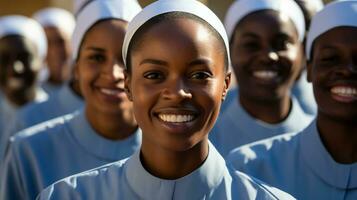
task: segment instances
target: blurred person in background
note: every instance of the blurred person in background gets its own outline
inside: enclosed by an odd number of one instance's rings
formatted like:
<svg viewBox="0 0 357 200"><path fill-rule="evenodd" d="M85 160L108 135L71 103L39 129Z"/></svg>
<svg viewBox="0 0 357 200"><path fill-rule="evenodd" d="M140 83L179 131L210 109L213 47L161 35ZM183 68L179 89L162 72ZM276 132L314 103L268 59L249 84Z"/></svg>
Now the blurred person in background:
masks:
<svg viewBox="0 0 357 200"><path fill-rule="evenodd" d="M236 0L231 6L227 13L225 20L227 32L230 38L232 66L238 83L238 87L230 91L224 103L224 109L211 133L210 138L212 142L223 156L227 155L229 151L239 146L288 132L301 130L307 126L314 116L306 114L295 97L291 93L291 89L302 69L303 55L303 40L305 36L305 25L303 13L294 0Z"/></svg>
<svg viewBox="0 0 357 200"><path fill-rule="evenodd" d="M59 90L63 84L70 79L72 69L71 66L72 59L71 58L71 45L70 41L75 25L75 20L73 15L69 12L61 8L49 7L50 8L45 8L38 11L32 17L41 24L44 29L47 39L48 47L47 54L45 62L48 75L47 79L42 85L45 91L51 96L54 92Z"/></svg>
<svg viewBox="0 0 357 200"><path fill-rule="evenodd" d="M37 79L47 52L47 43L45 34L40 24L32 19L23 16L15 15L0 18L0 87L3 94L0 104L0 163L1 163L5 147L10 136L8 131L10 123L15 120L15 114L17 110L31 102L40 102L46 100L48 96L39 85Z"/></svg>
<svg viewBox="0 0 357 200"><path fill-rule="evenodd" d="M141 9L140 5L131 0L104 0L100 1L92 1L84 7L78 15L77 22L73 37L73 57L76 62L75 73L85 100L85 107L74 113L69 117L63 118L62 122L53 125L48 122L47 126L39 128L33 127L26 129L12 137L8 149L1 177L0 192L0 199L6 200L15 199L34 199L39 192L47 186L64 177L128 157L140 147L141 141L141 132L133 115L133 107L124 90L124 68L121 54L122 46L128 23Z"/></svg>

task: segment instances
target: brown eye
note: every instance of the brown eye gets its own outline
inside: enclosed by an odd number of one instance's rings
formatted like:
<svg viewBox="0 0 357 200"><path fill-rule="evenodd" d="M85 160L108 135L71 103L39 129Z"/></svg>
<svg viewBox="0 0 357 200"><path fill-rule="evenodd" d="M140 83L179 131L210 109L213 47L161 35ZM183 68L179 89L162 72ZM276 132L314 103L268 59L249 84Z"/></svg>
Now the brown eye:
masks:
<svg viewBox="0 0 357 200"><path fill-rule="evenodd" d="M190 78L192 79L201 80L206 80L206 79L211 77L213 75L208 72L202 71L198 71L200 72L195 72L191 74Z"/></svg>
<svg viewBox="0 0 357 200"><path fill-rule="evenodd" d="M151 71L144 73L144 78L149 79L155 80L159 80L164 79L164 77L163 73L156 71Z"/></svg>
<svg viewBox="0 0 357 200"><path fill-rule="evenodd" d="M89 60L92 61L99 63L106 61L105 60L105 56L101 54L94 54L89 56Z"/></svg>
<svg viewBox="0 0 357 200"><path fill-rule="evenodd" d="M257 51L260 47L259 43L254 41L245 41L247 42L243 42L241 46L242 46L244 50L251 51Z"/></svg>

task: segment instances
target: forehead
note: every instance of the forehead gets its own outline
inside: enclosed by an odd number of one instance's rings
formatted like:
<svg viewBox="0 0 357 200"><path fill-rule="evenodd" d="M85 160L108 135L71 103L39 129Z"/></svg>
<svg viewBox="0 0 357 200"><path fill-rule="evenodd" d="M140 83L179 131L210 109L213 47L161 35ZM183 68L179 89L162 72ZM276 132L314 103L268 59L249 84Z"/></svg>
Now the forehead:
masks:
<svg viewBox="0 0 357 200"><path fill-rule="evenodd" d="M127 22L121 20L115 19L106 19L108 20L103 20L96 23L87 31L84 37L82 45L96 43L94 44L107 43L112 43L112 42L116 43L117 40L123 40L126 30L127 26Z"/></svg>
<svg viewBox="0 0 357 200"><path fill-rule="evenodd" d="M208 26L197 20L188 18L175 18L161 21L153 25L145 30L145 34L140 34L140 38L135 38L135 40L139 41L135 48L134 53L138 50L147 47L152 47L156 44L162 44L173 47L184 48L180 50L185 51L201 49L202 50L214 46L216 52L221 51L220 45L224 45L222 41L218 38ZM179 49L175 49L175 51L180 51ZM161 49L157 46L159 51Z"/></svg>
<svg viewBox="0 0 357 200"><path fill-rule="evenodd" d="M342 45L347 47L349 46L356 47L357 49L357 36L356 38L357 32L357 27L338 27L330 30L319 36L314 42L314 47L318 47L335 44L336 45Z"/></svg>
<svg viewBox="0 0 357 200"><path fill-rule="evenodd" d="M235 31L238 32L250 31L249 32L261 33L262 31L267 32L281 32L285 33L294 38L298 38L298 34L297 30L292 21L288 16L283 13L272 10L260 10L262 11L258 11L251 13L243 18L238 24Z"/></svg>

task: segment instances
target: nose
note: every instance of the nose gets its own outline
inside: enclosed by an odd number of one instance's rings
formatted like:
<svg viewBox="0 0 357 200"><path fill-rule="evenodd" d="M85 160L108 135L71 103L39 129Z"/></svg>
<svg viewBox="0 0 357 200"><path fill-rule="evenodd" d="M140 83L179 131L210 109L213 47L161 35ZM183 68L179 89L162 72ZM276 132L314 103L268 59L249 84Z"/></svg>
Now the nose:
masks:
<svg viewBox="0 0 357 200"><path fill-rule="evenodd" d="M192 97L192 93L191 93L189 88L186 85L185 81L181 79L176 79L172 81L167 81L167 83L164 88L162 94L163 98L167 100L181 101L185 99L191 99Z"/></svg>
<svg viewBox="0 0 357 200"><path fill-rule="evenodd" d="M266 49L261 51L260 57L261 61L263 61L265 63L277 62L279 60L279 56L278 52L277 52L273 49L269 47L269 48L267 47Z"/></svg>
<svg viewBox="0 0 357 200"><path fill-rule="evenodd" d="M18 60L17 60L12 64L12 68L15 73L19 74L23 74L25 71L25 67L23 63L24 62L22 62Z"/></svg>

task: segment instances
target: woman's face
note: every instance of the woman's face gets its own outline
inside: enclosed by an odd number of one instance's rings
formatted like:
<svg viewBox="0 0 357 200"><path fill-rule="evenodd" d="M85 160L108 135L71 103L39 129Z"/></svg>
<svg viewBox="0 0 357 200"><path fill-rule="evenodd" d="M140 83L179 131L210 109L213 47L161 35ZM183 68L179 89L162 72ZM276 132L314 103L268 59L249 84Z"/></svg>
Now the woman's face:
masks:
<svg viewBox="0 0 357 200"><path fill-rule="evenodd" d="M178 18L160 22L149 28L142 37L139 46L131 52L131 70L126 79L126 86L134 106L134 113L138 123L143 132L143 148L161 148L173 151L185 151L206 139L217 118L222 100L226 93L230 78L225 71L224 47L218 38L199 22L186 18Z"/></svg>
<svg viewBox="0 0 357 200"><path fill-rule="evenodd" d="M89 113L96 113L101 112L109 114L122 113L121 108L131 104L124 91L124 85L123 62L121 52L124 37L126 30L127 23L119 20L105 20L94 25L86 34L80 49L79 57L75 71L76 76L79 81L79 86L86 103L86 109L94 112Z"/></svg>
<svg viewBox="0 0 357 200"><path fill-rule="evenodd" d="M357 36L356 38L357 28L347 27L341 27L330 30L317 38L314 43L312 60L308 64L308 79L312 82L316 101L317 101L319 114L346 121L352 121L356 122L357 118Z"/></svg>
<svg viewBox="0 0 357 200"><path fill-rule="evenodd" d="M273 100L281 98L289 93L291 87L301 71L301 44L298 39L298 34L291 20L286 16L274 11L266 10L268 11L258 11L247 16L239 23L231 40L231 56L233 68L239 84L240 97L258 100Z"/></svg>
<svg viewBox="0 0 357 200"><path fill-rule="evenodd" d="M21 104L25 103L30 100L28 94L29 89L33 87L36 82L36 78L39 70L42 64L37 51L36 45L26 38L19 36L8 36L0 39L0 80L1 86L4 92L10 100L14 100L17 104Z"/></svg>
<svg viewBox="0 0 357 200"><path fill-rule="evenodd" d="M50 81L56 83L61 83L68 79L70 70L69 67L69 59L71 54L70 43L70 36L69 36L59 29L55 27L46 27L44 28L46 35L48 44L48 48L46 60L47 64L50 74Z"/></svg>

